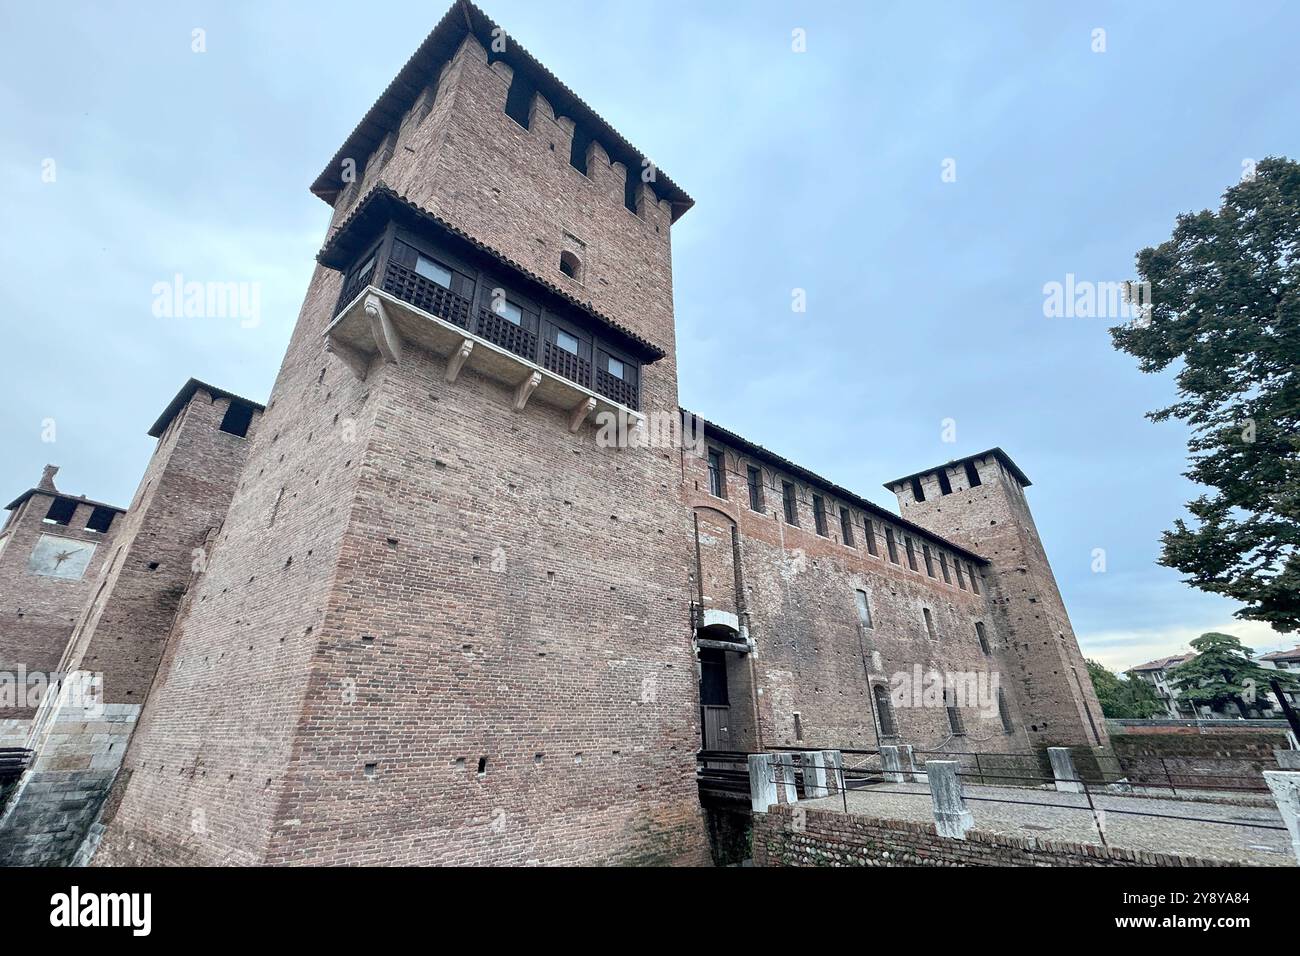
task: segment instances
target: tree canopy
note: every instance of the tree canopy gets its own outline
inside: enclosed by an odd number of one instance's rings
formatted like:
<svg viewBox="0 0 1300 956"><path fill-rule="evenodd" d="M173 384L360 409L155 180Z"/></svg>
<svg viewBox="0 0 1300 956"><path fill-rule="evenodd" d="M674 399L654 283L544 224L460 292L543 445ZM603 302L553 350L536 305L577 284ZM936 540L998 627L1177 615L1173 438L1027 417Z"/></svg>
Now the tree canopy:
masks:
<svg viewBox="0 0 1300 956"><path fill-rule="evenodd" d="M1180 697L1194 704L1202 704L1217 709L1226 709L1228 704L1235 705L1243 716L1248 716L1251 711L1258 712L1267 702L1270 681L1278 681L1285 689L1298 687L1295 677L1286 672L1265 668L1253 661L1253 652L1232 635L1211 631L1190 642L1197 655L1168 671L1168 679L1177 685Z"/></svg>
<svg viewBox="0 0 1300 956"><path fill-rule="evenodd" d="M1166 708L1153 687L1148 683L1130 672L1123 680L1094 659L1085 662L1104 716L1113 719L1147 719L1167 714Z"/></svg>
<svg viewBox="0 0 1300 956"><path fill-rule="evenodd" d="M1149 310L1136 321L1110 330L1115 347L1136 357L1142 372L1159 372L1178 362L1176 403L1148 414L1153 421L1176 419L1190 425L1188 478L1209 489L1186 504L1192 520L1178 519L1163 536L1162 564L1184 573L1189 584L1243 603L1238 617L1265 621L1281 632L1300 629L1300 164L1285 158L1268 158L1224 194L1219 210L1179 215L1171 239L1137 254L1137 271L1148 287Z"/></svg>

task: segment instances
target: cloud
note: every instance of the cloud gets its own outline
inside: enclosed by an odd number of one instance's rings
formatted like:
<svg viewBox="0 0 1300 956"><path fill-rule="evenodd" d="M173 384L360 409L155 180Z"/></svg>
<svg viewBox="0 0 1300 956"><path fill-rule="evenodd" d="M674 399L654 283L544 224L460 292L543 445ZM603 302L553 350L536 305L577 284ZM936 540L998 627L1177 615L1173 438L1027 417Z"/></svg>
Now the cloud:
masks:
<svg viewBox="0 0 1300 956"><path fill-rule="evenodd" d="M1085 657L1098 661L1113 671L1120 672L1149 661L1190 651L1190 641L1207 632L1215 631L1235 636L1258 654L1291 647L1300 642L1300 637L1280 634L1265 623L1253 621L1232 621L1227 623L1208 623L1203 626L1102 631L1079 635L1079 643Z"/></svg>

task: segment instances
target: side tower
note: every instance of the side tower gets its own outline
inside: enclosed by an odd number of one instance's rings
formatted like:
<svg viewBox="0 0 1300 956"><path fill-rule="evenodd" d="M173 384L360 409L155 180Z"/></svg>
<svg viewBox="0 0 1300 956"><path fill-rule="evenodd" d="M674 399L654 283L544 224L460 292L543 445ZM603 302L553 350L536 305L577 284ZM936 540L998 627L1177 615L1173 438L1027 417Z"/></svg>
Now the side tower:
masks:
<svg viewBox="0 0 1300 956"><path fill-rule="evenodd" d="M694 775L697 695L685 580L689 543L674 451L602 441L598 423L677 414L669 229L691 200L473 5L458 2L427 38L312 188L335 208L330 232L226 522L171 641L125 762L96 862L528 863L705 862L708 853Z"/></svg>
<svg viewBox="0 0 1300 956"><path fill-rule="evenodd" d="M183 597L195 574L206 562L205 544L224 519L263 406L191 378L165 409L148 433L159 441L128 512L116 521L110 555L94 578L57 671L69 678L63 692L45 697L25 740L34 754L31 765L0 822L0 864L66 865L72 861L101 805L123 757ZM70 791L80 794L75 811L68 811Z"/></svg>
<svg viewBox="0 0 1300 956"><path fill-rule="evenodd" d="M122 508L60 493L53 480L59 468L47 464L38 486L23 493L6 507L10 513L0 535L0 676L0 719L30 722L46 687L54 682L72 630L114 539ZM7 725L4 738L26 734L26 725Z"/></svg>
<svg viewBox="0 0 1300 956"><path fill-rule="evenodd" d="M889 482L884 486L897 494L901 515L983 555L991 561L987 582L1018 672L1019 694L1031 741L1038 746L1108 747L1109 742L1101 710L1047 556L1039 536L1023 489L1031 484L1027 476L1000 448L996 448Z"/></svg>

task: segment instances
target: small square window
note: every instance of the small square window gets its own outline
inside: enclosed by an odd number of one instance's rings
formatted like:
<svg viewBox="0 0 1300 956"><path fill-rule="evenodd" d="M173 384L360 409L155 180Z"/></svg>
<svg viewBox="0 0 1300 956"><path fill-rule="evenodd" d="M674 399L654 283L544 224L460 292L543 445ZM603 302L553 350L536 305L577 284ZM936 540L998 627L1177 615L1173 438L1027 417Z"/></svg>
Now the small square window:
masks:
<svg viewBox="0 0 1300 956"><path fill-rule="evenodd" d="M561 330L557 330L555 344L560 348L575 355L579 354L579 340L571 334Z"/></svg>
<svg viewBox="0 0 1300 956"><path fill-rule="evenodd" d="M623 380L625 376L624 362L613 358L609 358L608 363L608 371L610 375L618 379Z"/></svg>
<svg viewBox="0 0 1300 956"><path fill-rule="evenodd" d="M417 274L446 288L450 289L452 284L452 272L440 264L419 254L416 263L416 270Z"/></svg>

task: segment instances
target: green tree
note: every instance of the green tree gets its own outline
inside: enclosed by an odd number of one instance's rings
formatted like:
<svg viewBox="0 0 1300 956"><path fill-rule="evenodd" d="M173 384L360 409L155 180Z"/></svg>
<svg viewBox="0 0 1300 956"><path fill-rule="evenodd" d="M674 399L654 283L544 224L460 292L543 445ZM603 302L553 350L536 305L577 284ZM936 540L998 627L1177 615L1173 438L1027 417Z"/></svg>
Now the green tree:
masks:
<svg viewBox="0 0 1300 956"><path fill-rule="evenodd" d="M1253 652L1242 645L1237 637L1211 631L1190 642L1197 655L1168 671L1168 679L1177 685L1180 697L1194 704L1199 704L1222 710L1232 703L1244 717L1253 710L1257 714L1266 701L1262 698L1269 692L1269 682L1276 679L1284 689L1294 689L1298 686L1295 678L1286 672L1264 668L1253 661Z"/></svg>
<svg viewBox="0 0 1300 956"><path fill-rule="evenodd" d="M1251 176L1226 190L1220 210L1180 215L1170 240L1137 254L1137 270L1148 291L1149 312L1129 324L1111 329L1114 346L1136 357L1142 372L1160 372L1177 361L1177 403L1147 414L1155 422L1178 419L1190 425L1188 478L1211 490L1188 503L1192 523L1179 519L1163 536L1162 564L1184 573L1189 584L1243 603L1238 617L1265 621L1281 632L1300 629L1300 164L1284 158L1261 159Z"/></svg>
<svg viewBox="0 0 1300 956"><path fill-rule="evenodd" d="M1165 706L1152 686L1130 672L1122 679L1098 662L1086 659L1087 669L1105 717L1115 719L1147 719L1167 713Z"/></svg>

